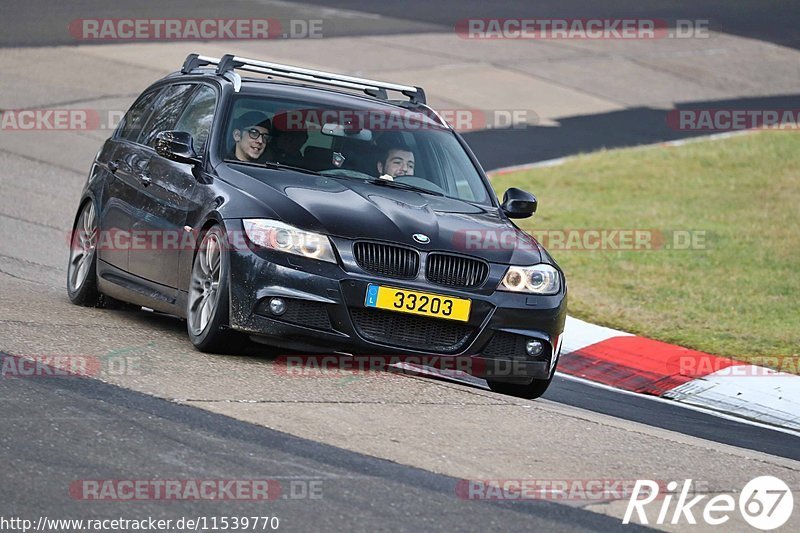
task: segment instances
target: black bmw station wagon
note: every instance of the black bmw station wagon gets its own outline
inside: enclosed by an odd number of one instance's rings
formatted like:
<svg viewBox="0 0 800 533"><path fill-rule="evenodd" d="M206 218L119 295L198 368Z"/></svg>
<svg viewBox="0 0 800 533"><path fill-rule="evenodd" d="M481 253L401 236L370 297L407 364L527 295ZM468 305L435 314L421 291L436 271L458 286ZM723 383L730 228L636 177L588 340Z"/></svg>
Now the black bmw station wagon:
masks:
<svg viewBox="0 0 800 533"><path fill-rule="evenodd" d="M499 203L483 170L463 139L426 102L424 89L226 55L219 59L191 54L180 69L144 90L95 158L77 210L69 257L67 291L74 304L97 305L104 299L119 300L185 318L191 343L201 351L228 351L242 338L278 347L315 353L433 355L467 362L466 371L486 379L492 390L529 398L541 397L552 379L559 356L566 315L566 282L563 272L540 244L510 221L531 216L538 207L534 195L510 188Z"/></svg>

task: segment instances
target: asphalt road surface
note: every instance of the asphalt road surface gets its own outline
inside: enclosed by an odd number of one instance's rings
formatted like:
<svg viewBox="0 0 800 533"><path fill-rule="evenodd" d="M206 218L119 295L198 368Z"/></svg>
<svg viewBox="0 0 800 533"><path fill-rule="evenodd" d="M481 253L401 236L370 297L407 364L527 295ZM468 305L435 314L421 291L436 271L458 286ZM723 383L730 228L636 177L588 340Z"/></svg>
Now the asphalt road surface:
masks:
<svg viewBox="0 0 800 533"><path fill-rule="evenodd" d="M432 2L427 0L409 0L401 2L377 2L370 0L310 0L301 2L273 0L230 0L225 3L224 16L228 18L270 17L279 19L300 18L311 16L324 17L330 25L330 36L363 35L380 35L429 31L450 31L458 20L469 18L643 18L662 19L673 25L676 20L708 20L711 30L772 42L785 46L800 47L800 4L787 0L700 0L690 3L672 0L657 3L628 0L601 3L584 0L545 0L532 4L524 0L504 0L489 2L478 0L448 0ZM6 13L14 13L0 21L0 46L19 46L72 45L76 40L63 30L74 20L101 16L105 18L141 17L146 18L197 18L221 16L218 2L211 0L166 2L155 0L141 0L134 3L115 2L111 4L102 0L86 0L74 2L53 2L49 0L4 0L3 6Z"/></svg>
<svg viewBox="0 0 800 533"><path fill-rule="evenodd" d="M95 378L0 377L0 394L4 407L0 445L4 494L0 506L2 516L41 515L60 518L126 517L232 516L262 507L239 501L211 502L161 501L131 502L75 500L67 489L80 480L229 479L325 480L322 500L279 500L265 507L289 529L308 530L337 525L357 530L614 529L619 527L624 501L464 502L453 488L459 479L631 480L645 478L702 480L712 493L735 492L756 475L772 474L795 486L800 482L796 436L579 383L558 380L544 399L534 402L501 396L477 387L384 372L333 379L288 376L275 361L275 354L255 347L250 354L228 357L198 353L189 345L183 321L153 313L85 308L70 305L64 291L67 234L83 175L60 165L57 152L47 162L13 154L0 147L0 219L5 237L0 244L0 336L3 352L26 357L62 355L85 357L99 362ZM80 146L85 138L60 139L61 144Z"/></svg>
<svg viewBox="0 0 800 533"><path fill-rule="evenodd" d="M662 19L673 25L676 20L707 20L709 30L800 48L800 3L787 0L751 1L705 0L689 3L674 1L653 4L630 0L599 4L584 0L536 2L534 10L528 2L513 0L492 2L449 0L432 3L428 1L386 2L351 0L297 2L278 0L232 0L225 3L224 17L232 19L264 17L284 22L291 20L321 20L324 37L365 36L383 36L433 32L452 33L457 21L468 17L481 18L645 18ZM694 137L705 133L668 127L665 109L638 106L618 111L574 116L561 119L558 129L542 125L465 133L466 139L487 170L562 157L572 154ZM193 2L171 2L144 0L133 3L86 0L79 2L53 2L49 0L4 0L4 9L15 16L0 18L0 47L95 45L113 44L119 41L85 41L76 38L71 25L83 19L100 18L219 18L219 3L208 0ZM679 109L702 109L710 107L726 109L796 109L800 107L800 91L795 90L779 96L683 101Z"/></svg>
<svg viewBox="0 0 800 533"><path fill-rule="evenodd" d="M0 446L4 482L0 486L0 514L26 518L36 523L41 515L54 519L135 519L178 520L183 517L277 517L281 531L427 531L546 530L603 531L624 529L617 519L546 501L509 502L473 501L456 498L457 479L340 449L186 406L179 405L94 380L76 377L56 377L37 379L0 379L0 401L5 405ZM93 500L95 492L75 488L77 482L96 480L266 480L269 486L265 499L202 501L144 499L136 501Z"/></svg>

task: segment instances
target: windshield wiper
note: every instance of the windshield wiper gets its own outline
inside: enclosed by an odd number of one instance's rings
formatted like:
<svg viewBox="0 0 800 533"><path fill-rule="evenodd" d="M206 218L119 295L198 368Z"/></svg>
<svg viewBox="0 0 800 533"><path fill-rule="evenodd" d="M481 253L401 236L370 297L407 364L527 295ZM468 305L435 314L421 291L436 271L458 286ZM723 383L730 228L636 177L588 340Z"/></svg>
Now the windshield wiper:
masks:
<svg viewBox="0 0 800 533"><path fill-rule="evenodd" d="M378 178L374 178L366 181L368 183L413 191L438 196L445 196L443 193L405 183Z"/></svg>
<svg viewBox="0 0 800 533"><path fill-rule="evenodd" d="M321 175L319 172L305 168L296 166L283 164L275 162L269 162L269 161L262 164L268 168L282 170L289 170L307 174L316 175Z"/></svg>

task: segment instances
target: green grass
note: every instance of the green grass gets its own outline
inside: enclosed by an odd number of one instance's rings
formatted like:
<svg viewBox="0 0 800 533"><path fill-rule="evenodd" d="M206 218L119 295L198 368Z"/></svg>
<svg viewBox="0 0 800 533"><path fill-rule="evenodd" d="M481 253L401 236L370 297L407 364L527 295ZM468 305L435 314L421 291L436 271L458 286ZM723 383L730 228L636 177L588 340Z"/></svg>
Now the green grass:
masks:
<svg viewBox="0 0 800 533"><path fill-rule="evenodd" d="M610 229L705 230L705 249L636 251L555 249L549 250L569 277L569 314L585 320L710 353L746 359L758 356L795 356L800 352L800 134L789 132L762 132L714 141L701 141L677 147L660 146L606 151L577 157L559 166L535 169L494 177L492 181L499 194L512 185L535 193L541 204L535 217L521 220L521 228L531 231L585 228Z"/></svg>

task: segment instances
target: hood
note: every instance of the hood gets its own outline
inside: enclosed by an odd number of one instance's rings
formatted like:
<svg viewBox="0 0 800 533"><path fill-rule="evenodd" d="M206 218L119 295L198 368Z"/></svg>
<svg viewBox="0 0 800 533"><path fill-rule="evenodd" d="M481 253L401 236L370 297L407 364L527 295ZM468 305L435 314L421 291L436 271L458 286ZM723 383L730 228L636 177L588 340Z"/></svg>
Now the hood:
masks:
<svg viewBox="0 0 800 533"><path fill-rule="evenodd" d="M538 243L503 217L497 207L479 206L460 200L368 183L357 179L309 175L290 171L247 167L246 175L253 179L247 184L241 182L237 184L263 205L263 211L228 215L240 218L267 216L272 211L284 222L303 229L349 239L362 239L392 242L428 251L448 251L479 257L491 262L511 264L535 264L542 261ZM413 239L414 234L423 234L431 240L428 244L420 244Z"/></svg>

